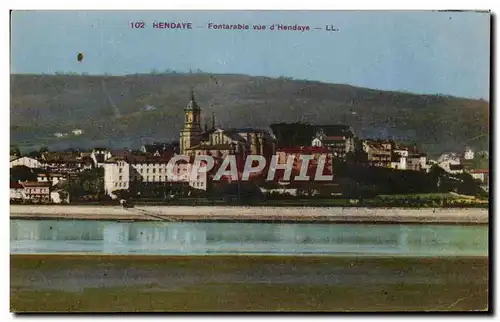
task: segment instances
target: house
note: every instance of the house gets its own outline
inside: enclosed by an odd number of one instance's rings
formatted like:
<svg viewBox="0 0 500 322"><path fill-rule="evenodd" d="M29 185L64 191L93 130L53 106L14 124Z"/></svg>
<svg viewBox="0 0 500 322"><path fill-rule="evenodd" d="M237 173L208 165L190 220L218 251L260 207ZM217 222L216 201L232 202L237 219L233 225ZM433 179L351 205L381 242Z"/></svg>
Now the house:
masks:
<svg viewBox="0 0 500 322"><path fill-rule="evenodd" d="M487 169L476 169L469 172L471 176L475 179L480 181L482 185L489 185L489 170Z"/></svg>
<svg viewBox="0 0 500 322"><path fill-rule="evenodd" d="M10 182L10 200L13 201L22 201L24 198L24 188L20 183L14 182Z"/></svg>
<svg viewBox="0 0 500 322"><path fill-rule="evenodd" d="M37 181L40 182L47 182L51 184L53 186L59 183L60 181L65 179L65 175L60 173L41 173L37 174Z"/></svg>
<svg viewBox="0 0 500 322"><path fill-rule="evenodd" d="M312 126L315 133L315 136L310 144L314 147L325 147L332 153L334 157L345 159L346 155L350 152L354 152L354 135L351 127L347 125L338 124L336 125L314 125Z"/></svg>
<svg viewBox="0 0 500 322"><path fill-rule="evenodd" d="M472 149L468 147L466 147L464 155L464 159L467 160L473 160L474 158L474 153Z"/></svg>
<svg viewBox="0 0 500 322"><path fill-rule="evenodd" d="M367 154L368 163L372 166L381 167L391 167L392 159L393 161L392 154L392 144L390 141L376 140L364 140L362 144L363 151Z"/></svg>
<svg viewBox="0 0 500 322"><path fill-rule="evenodd" d="M407 168L407 160L408 160L407 156L402 155L399 153L395 152L391 154L391 159L390 168L398 170L406 170Z"/></svg>
<svg viewBox="0 0 500 322"><path fill-rule="evenodd" d="M78 136L83 134L83 130L79 129L75 129L73 130L72 131L73 135Z"/></svg>
<svg viewBox="0 0 500 322"><path fill-rule="evenodd" d="M68 173L79 172L92 169L94 163L90 155L91 154L87 154L79 152L43 152L41 159L42 167L49 171L54 172L66 174Z"/></svg>
<svg viewBox="0 0 500 322"><path fill-rule="evenodd" d="M175 155L180 153L179 146L179 142L175 141L174 142L168 143L160 143L146 144L141 147L141 151L144 153L149 154L155 156L161 156L167 154L171 155Z"/></svg>
<svg viewBox="0 0 500 322"><path fill-rule="evenodd" d="M394 169L404 170L423 171L428 169L427 159L427 155L421 152L417 149L416 145L412 146L407 146L399 144L393 143L392 146L392 150L391 163L390 167Z"/></svg>
<svg viewBox="0 0 500 322"><path fill-rule="evenodd" d="M94 167L104 167L104 165L107 160L112 157L112 152L104 148L94 148L91 152L90 157L93 161Z"/></svg>
<svg viewBox="0 0 500 322"><path fill-rule="evenodd" d="M443 169L447 172L453 174L463 173L464 172L464 168L461 162L459 155L458 155L454 153L445 153L440 156L437 161L437 165Z"/></svg>
<svg viewBox="0 0 500 322"><path fill-rule="evenodd" d="M37 202L50 202L51 198L50 197L50 190L51 184L47 182L20 182L24 189L24 198L26 201Z"/></svg>
<svg viewBox="0 0 500 322"><path fill-rule="evenodd" d="M15 166L25 166L31 168L40 168L42 167L42 163L38 160L34 158L24 156L22 157L18 157L12 158L11 156L10 164L10 168L14 167Z"/></svg>
<svg viewBox="0 0 500 322"><path fill-rule="evenodd" d="M52 203L58 204L65 203L69 203L69 194L65 192L66 191L60 189L56 189L56 190L50 192L50 199Z"/></svg>

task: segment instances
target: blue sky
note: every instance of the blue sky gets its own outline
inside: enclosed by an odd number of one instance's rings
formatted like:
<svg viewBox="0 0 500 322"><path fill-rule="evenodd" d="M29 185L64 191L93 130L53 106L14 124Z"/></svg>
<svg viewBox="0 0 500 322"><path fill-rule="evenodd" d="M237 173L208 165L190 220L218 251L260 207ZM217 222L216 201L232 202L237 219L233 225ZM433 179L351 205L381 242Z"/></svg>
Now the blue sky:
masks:
<svg viewBox="0 0 500 322"><path fill-rule="evenodd" d="M113 11L14 11L11 20L11 73L44 73L69 72L118 75L149 72L153 69L161 71L168 69L183 71L199 69L215 73L236 73L274 77L283 76L388 90L399 90L420 93L437 93L464 97L489 99L489 57L490 53L489 14L472 12L374 11ZM218 23L307 25L324 29L305 32L283 31L244 31L210 30L205 27L209 22ZM193 30L153 29L151 24L156 21L173 22L192 22ZM133 21L145 21L145 29L133 29L128 25ZM76 56L79 51L86 55L82 63L77 63ZM333 25L339 32L324 31L325 25Z"/></svg>

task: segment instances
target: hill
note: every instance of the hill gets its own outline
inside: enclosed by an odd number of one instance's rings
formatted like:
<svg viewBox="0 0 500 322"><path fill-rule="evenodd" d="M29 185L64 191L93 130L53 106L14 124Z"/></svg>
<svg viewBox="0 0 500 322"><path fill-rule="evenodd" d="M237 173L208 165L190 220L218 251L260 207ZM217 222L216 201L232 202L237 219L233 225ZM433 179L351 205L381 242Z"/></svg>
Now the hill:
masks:
<svg viewBox="0 0 500 322"><path fill-rule="evenodd" d="M109 76L63 75L11 75L11 144L18 144L23 151L47 146L51 149L64 149L70 147L88 148L99 145L116 148L137 147L146 142L177 139L183 122L183 109L189 100L191 87L195 90L196 98L202 109L202 118L211 125L212 111L216 116L216 124L223 127L252 127L267 128L272 123L301 121L315 124L342 123L351 124L357 136L389 138L406 141L415 141L432 154L447 151L462 151L465 145L480 149L488 149L489 117L489 104L485 101L438 95L419 95L408 93L384 91L351 86L281 78L255 77L243 75L219 75L200 73L196 74L180 74ZM76 137L71 134L71 129L82 129L84 134ZM53 135L57 132L68 133L67 137L57 138Z"/></svg>

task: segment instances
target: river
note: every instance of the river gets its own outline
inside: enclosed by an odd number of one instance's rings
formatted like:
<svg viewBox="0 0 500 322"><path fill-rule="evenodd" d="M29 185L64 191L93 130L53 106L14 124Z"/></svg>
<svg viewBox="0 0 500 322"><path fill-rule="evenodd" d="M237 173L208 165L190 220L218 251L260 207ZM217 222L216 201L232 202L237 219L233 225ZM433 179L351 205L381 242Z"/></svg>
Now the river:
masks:
<svg viewBox="0 0 500 322"><path fill-rule="evenodd" d="M286 255L375 256L457 256L488 256L488 225L398 224L354 224L258 223L157 222L129 222L78 220L24 220L10 219L10 254L58 254L62 253L160 255L207 255L211 254Z"/></svg>

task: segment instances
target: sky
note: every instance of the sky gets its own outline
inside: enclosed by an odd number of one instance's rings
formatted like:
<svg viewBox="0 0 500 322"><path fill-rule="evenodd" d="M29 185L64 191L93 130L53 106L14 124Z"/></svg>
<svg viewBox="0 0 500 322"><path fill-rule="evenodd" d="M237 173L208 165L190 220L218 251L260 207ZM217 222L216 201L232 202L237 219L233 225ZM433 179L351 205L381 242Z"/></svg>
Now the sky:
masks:
<svg viewBox="0 0 500 322"><path fill-rule="evenodd" d="M11 17L11 73L46 73L67 72L120 75L170 70L182 72L200 69L206 72L240 74L275 77L283 76L332 83L339 83L378 89L489 99L490 43L490 13L468 12L393 11L13 11ZM192 29L154 29L153 22L169 22L192 23ZM250 30L216 30L207 28L209 22L216 24L249 24ZM269 26L274 24L309 26L311 31L269 31ZM130 28L130 22L144 22L145 28ZM253 30L253 25L268 25L266 30ZM76 58L79 51L85 55L80 64Z"/></svg>

